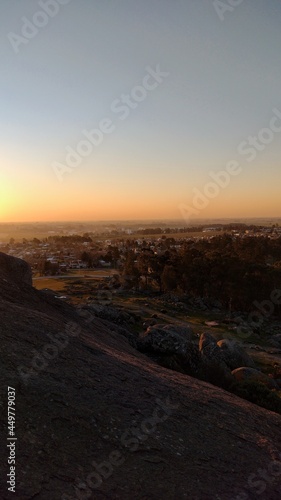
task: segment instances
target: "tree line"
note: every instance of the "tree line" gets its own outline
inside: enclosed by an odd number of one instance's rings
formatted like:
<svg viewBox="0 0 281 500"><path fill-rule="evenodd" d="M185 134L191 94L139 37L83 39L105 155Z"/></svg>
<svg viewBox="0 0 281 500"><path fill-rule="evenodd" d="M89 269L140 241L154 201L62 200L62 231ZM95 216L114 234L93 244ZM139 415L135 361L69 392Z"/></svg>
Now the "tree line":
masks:
<svg viewBox="0 0 281 500"><path fill-rule="evenodd" d="M175 292L209 300L219 300L224 307L228 307L230 302L235 310L251 310L253 301L267 299L270 295L273 289L281 289L281 238L271 239L265 236L237 238L224 234L207 240L187 241L177 249L175 245L167 246L165 251L159 254L148 248L143 247L135 252L133 241L126 251L122 274L128 288L157 290L161 292Z"/></svg>

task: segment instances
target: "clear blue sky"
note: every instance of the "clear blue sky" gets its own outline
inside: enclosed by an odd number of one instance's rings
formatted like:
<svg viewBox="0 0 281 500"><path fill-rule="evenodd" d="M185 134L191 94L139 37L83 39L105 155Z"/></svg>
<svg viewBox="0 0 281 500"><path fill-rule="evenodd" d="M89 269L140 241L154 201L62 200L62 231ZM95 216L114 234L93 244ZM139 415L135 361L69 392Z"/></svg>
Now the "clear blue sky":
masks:
<svg viewBox="0 0 281 500"><path fill-rule="evenodd" d="M268 126L273 116L273 108L281 110L281 67L280 62L281 40L281 4L279 0L244 0L221 20L211 0L72 0L59 8L53 17L36 15L43 9L38 1L2 0L0 8L1 105L0 124L1 158L0 181L0 221L41 220L159 218L180 218L180 205L193 206L194 188L202 191L210 180L209 172L225 169L228 161L237 159L243 170L200 211L200 217L280 216L280 132L275 132L272 141L249 162L249 155L237 153L238 145ZM55 161L66 166L66 147L75 148L83 138L83 130L97 128L104 118L110 119L113 128L77 167L58 176L53 166ZM153 90L121 121L121 113L112 110L112 103L142 84L148 66L155 70L157 63L169 75ZM25 18L32 22L33 17L44 24L32 38L26 39Z"/></svg>

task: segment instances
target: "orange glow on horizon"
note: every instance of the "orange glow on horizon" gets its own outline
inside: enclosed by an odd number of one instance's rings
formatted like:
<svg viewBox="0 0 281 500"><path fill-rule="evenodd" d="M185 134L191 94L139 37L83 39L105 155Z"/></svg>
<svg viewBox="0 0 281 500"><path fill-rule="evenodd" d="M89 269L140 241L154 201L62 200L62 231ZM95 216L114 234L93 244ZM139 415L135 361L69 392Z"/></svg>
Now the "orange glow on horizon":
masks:
<svg viewBox="0 0 281 500"><path fill-rule="evenodd" d="M151 183L143 184L139 186L133 185L116 186L112 184L95 186L90 183L86 185L77 183L74 175L68 183L62 185L58 183L46 182L42 188L38 188L38 178L33 178L33 184L25 185L24 178L18 180L13 190L10 182L0 176L0 222L96 221L109 220L181 220L185 222L179 207L183 205L194 209L192 192L193 186L179 186L179 188L168 186L168 180L158 188ZM221 190L215 198L209 200L205 207L193 214L189 219L225 218L238 219L250 217L280 217L281 211L277 184L274 190L265 190L260 186L253 191L245 184L238 190L235 185L230 185L228 189Z"/></svg>

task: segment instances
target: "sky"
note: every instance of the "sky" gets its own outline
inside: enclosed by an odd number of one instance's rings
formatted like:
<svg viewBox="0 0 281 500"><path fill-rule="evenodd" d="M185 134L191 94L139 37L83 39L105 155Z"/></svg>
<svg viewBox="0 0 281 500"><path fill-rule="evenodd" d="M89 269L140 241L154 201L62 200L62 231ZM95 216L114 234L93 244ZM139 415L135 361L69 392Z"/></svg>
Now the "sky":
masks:
<svg viewBox="0 0 281 500"><path fill-rule="evenodd" d="M281 8L280 0L75 0L2 0L0 6L1 61L0 84L1 101L0 124L0 222L80 220L180 219L188 223L194 218L213 218L280 217L281 96L280 92Z"/></svg>

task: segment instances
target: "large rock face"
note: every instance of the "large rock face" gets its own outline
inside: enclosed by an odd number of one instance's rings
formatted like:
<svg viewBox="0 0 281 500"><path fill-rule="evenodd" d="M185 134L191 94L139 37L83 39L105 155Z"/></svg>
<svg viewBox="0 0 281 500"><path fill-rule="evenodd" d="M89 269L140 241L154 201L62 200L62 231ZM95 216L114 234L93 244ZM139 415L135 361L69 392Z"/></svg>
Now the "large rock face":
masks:
<svg viewBox="0 0 281 500"><path fill-rule="evenodd" d="M7 276L0 280L1 383L0 400L4 410L7 406L7 386L14 388L16 393L16 493L7 492L8 453L6 445L0 447L0 459L3 464L0 487L0 500L71 500L75 499L148 500L212 500L255 499L259 497L260 485L265 485L264 499L280 500L281 434L281 417L211 385L158 365L130 345L125 337L114 332L114 326L88 312L82 316L69 305L31 287L14 285ZM7 408L0 416L4 441L7 436Z"/></svg>
<svg viewBox="0 0 281 500"><path fill-rule="evenodd" d="M27 284L32 286L32 274L31 267L26 262L22 260L8 255L4 253L0 252L0 277L7 279L12 282L19 284Z"/></svg>

